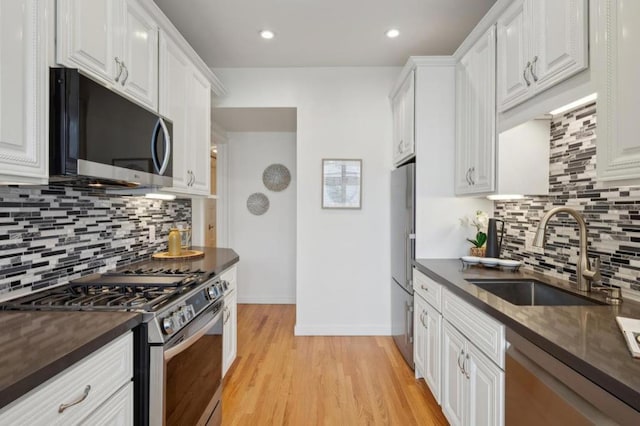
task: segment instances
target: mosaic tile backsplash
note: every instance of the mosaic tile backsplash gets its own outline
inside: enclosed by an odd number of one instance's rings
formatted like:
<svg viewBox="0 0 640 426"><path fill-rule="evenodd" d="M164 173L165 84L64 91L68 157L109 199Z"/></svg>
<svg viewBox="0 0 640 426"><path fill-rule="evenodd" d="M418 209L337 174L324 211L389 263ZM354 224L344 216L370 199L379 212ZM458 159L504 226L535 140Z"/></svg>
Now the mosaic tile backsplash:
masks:
<svg viewBox="0 0 640 426"><path fill-rule="evenodd" d="M552 218L547 229L547 243L543 253L534 251L530 245L540 220L546 211L557 206L569 206L581 212L586 219L588 228L589 256L600 258L603 283L618 286L631 291L634 297L640 297L640 187L608 187L596 181L596 147L597 125L596 104L592 103L553 118L551 123L550 170L550 196L528 198L516 201L499 201L494 204L494 216L505 220L505 238L502 256L523 261L526 268L575 282L578 247L578 229L573 219L566 215L558 215Z"/></svg>
<svg viewBox="0 0 640 426"><path fill-rule="evenodd" d="M136 197L107 194L103 192L64 187L14 187L0 186L0 295L6 296L10 292L21 289L33 290L65 282L91 273L102 272L146 257L158 251L166 250L166 242L169 229L175 224L181 226L191 224L191 200L162 201ZM148 225L156 225L156 239L152 243L149 239Z"/></svg>

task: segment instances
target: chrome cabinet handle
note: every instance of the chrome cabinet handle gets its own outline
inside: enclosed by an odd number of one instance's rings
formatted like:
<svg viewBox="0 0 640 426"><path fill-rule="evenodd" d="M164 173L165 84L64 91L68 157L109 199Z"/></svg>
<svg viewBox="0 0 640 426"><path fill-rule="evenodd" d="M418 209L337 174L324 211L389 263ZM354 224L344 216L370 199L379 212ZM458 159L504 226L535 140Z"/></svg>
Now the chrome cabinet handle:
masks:
<svg viewBox="0 0 640 426"><path fill-rule="evenodd" d="M461 352L460 350L457 361L458 366L461 371L462 373L463 371L463 367L462 367L460 359L461 357L464 353L464 352L461 348Z"/></svg>
<svg viewBox="0 0 640 426"><path fill-rule="evenodd" d="M427 291L428 293L429 289L423 285L421 285L421 288L426 291Z"/></svg>
<svg viewBox="0 0 640 426"><path fill-rule="evenodd" d="M124 86L129 76L129 72L127 67L125 63L123 61L122 64L123 69L124 67L125 75L121 82L122 86Z"/></svg>
<svg viewBox="0 0 640 426"><path fill-rule="evenodd" d="M227 323L230 318L231 314L227 306L226 308L225 306L224 311L228 314L224 319L223 324L227 324Z"/></svg>
<svg viewBox="0 0 640 426"><path fill-rule="evenodd" d="M428 329L428 323L425 323L424 318L425 314L428 315L425 310L424 312L424 309L420 317L421 322L425 329Z"/></svg>
<svg viewBox="0 0 640 426"><path fill-rule="evenodd" d="M538 60L538 56L535 56L531 64L530 68L530 72L533 78L534 82L536 82L538 81L538 77L535 72L536 66Z"/></svg>
<svg viewBox="0 0 640 426"><path fill-rule="evenodd" d="M528 87L531 86L531 82L527 77L527 70L530 70L531 64L530 60L526 65L524 70L523 71L523 77Z"/></svg>
<svg viewBox="0 0 640 426"><path fill-rule="evenodd" d="M471 186L471 181L469 176L471 171L471 168L468 168L466 175L466 180L469 186L470 184Z"/></svg>
<svg viewBox="0 0 640 426"><path fill-rule="evenodd" d="M85 400L88 396L91 389L91 385L87 385L84 390L83 395L76 400L70 403L65 404L61 404L58 409L58 413L62 413L68 408L75 405L79 404Z"/></svg>
<svg viewBox="0 0 640 426"><path fill-rule="evenodd" d="M116 77L115 78L115 82L118 82L122 74L123 70L123 68L122 63L118 57L115 57L114 59L118 67L118 73Z"/></svg>
<svg viewBox="0 0 640 426"><path fill-rule="evenodd" d="M470 170L470 179L472 187L474 184L475 186L475 180L473 179L473 175L475 172L475 167L472 167Z"/></svg>
<svg viewBox="0 0 640 426"><path fill-rule="evenodd" d="M465 358L463 361L463 371L467 379L471 378L468 370L466 366L466 362L470 360L470 357L468 353L467 353Z"/></svg>

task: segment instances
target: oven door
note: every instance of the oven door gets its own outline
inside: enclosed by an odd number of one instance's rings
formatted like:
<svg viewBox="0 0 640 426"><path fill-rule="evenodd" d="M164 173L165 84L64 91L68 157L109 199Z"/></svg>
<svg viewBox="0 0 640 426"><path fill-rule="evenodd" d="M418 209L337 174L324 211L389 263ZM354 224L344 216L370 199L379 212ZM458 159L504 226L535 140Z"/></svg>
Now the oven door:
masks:
<svg viewBox="0 0 640 426"><path fill-rule="evenodd" d="M221 391L222 369L222 302L210 307L199 315L184 329L164 346L164 425L221 425Z"/></svg>

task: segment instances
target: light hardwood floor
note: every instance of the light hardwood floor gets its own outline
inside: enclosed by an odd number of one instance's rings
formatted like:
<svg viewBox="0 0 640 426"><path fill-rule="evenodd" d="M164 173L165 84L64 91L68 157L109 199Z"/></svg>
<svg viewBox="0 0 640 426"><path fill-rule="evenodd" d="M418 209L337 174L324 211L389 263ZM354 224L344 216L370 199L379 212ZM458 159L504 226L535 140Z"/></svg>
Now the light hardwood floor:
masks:
<svg viewBox="0 0 640 426"><path fill-rule="evenodd" d="M447 425L440 409L423 381L416 381L390 337L294 337L293 332L295 321L295 305L238 305L238 357L225 378L223 393L223 425L420 425Z"/></svg>

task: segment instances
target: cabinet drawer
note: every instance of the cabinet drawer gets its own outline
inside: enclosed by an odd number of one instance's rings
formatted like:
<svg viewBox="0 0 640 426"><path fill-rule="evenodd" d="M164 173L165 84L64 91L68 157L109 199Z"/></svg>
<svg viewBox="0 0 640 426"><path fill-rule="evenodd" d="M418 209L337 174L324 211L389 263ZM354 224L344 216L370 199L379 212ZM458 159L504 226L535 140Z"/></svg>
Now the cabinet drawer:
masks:
<svg viewBox="0 0 640 426"><path fill-rule="evenodd" d="M57 425L77 424L85 418L132 378L133 374L133 340L132 333L128 332L46 382L8 406L0 412L0 424ZM60 404L69 404L81 398L87 386L91 387L85 399L81 402L66 409L60 414L59 410Z"/></svg>
<svg viewBox="0 0 640 426"><path fill-rule="evenodd" d="M444 289L442 300L442 312L444 317L454 326L466 336L469 341L470 341L502 369L504 369L505 331L505 326L472 306L450 292Z"/></svg>
<svg viewBox="0 0 640 426"><path fill-rule="evenodd" d="M436 309L439 313L442 310L441 306L442 286L416 269L413 268L414 290Z"/></svg>

